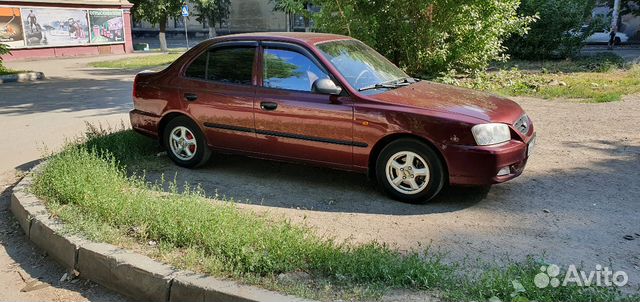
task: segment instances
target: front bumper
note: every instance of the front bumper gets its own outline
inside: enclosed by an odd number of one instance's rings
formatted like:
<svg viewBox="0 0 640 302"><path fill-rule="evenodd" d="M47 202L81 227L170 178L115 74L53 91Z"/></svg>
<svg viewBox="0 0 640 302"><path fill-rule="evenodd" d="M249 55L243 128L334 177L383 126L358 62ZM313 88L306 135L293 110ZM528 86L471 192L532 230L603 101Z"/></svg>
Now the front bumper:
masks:
<svg viewBox="0 0 640 302"><path fill-rule="evenodd" d="M458 185L487 185L505 182L515 178L522 174L528 160L528 154L529 143L536 137L533 134L526 142L514 140L495 146L469 146L451 145L446 147L444 154L446 158L449 170L449 179L451 184ZM498 174L502 168L508 168L508 174L498 176Z"/></svg>

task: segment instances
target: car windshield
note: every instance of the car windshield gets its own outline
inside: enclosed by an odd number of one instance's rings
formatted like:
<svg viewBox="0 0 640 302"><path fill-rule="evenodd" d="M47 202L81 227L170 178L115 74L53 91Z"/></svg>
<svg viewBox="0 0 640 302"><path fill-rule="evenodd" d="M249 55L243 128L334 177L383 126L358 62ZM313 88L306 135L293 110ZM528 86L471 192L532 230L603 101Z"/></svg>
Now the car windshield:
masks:
<svg viewBox="0 0 640 302"><path fill-rule="evenodd" d="M379 93L393 88L400 87L397 82L409 79L408 75L377 52L360 41L354 40L341 40L321 43L316 46L322 53L351 85L354 89L369 93Z"/></svg>

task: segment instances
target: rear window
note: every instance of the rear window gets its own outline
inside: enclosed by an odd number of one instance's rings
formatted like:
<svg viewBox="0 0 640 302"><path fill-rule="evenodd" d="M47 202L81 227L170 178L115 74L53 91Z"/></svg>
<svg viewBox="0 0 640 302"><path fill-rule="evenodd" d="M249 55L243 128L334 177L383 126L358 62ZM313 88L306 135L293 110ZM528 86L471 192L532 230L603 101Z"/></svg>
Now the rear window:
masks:
<svg viewBox="0 0 640 302"><path fill-rule="evenodd" d="M228 47L226 48L217 48L211 49L201 55L195 60L191 64L187 69L185 73L187 77L227 83L251 85L252 81L253 62L255 55L255 47Z"/></svg>

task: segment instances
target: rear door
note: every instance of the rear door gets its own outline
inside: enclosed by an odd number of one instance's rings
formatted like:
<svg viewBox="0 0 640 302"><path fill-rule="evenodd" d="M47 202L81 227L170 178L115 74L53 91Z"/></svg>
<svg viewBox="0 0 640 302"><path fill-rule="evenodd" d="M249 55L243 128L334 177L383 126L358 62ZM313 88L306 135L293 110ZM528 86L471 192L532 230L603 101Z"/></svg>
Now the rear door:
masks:
<svg viewBox="0 0 640 302"><path fill-rule="evenodd" d="M211 47L198 56L185 70L186 85L182 86L182 94L188 105L188 111L200 124L203 128L209 144L217 149L245 152L254 152L256 147L256 137L254 131L254 117L253 108L256 79L254 75L256 56L257 42L222 42Z"/></svg>
<svg viewBox="0 0 640 302"><path fill-rule="evenodd" d="M313 82L319 79L330 77L326 70L313 55L301 46L286 43L262 42L259 83L256 91L255 112L255 125L260 151L281 158L297 159L342 168L350 169L352 165L353 139L353 105L350 97L313 93L311 89Z"/></svg>

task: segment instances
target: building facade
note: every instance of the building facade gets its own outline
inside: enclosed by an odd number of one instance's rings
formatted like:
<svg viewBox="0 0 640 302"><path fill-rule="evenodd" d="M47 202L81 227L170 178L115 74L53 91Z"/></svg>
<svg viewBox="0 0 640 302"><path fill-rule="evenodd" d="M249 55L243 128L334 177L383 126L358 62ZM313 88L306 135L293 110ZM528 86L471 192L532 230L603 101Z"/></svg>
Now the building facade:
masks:
<svg viewBox="0 0 640 302"><path fill-rule="evenodd" d="M72 56L127 53L133 51L131 17L130 9L133 5L125 0L91 0L87 1L71 0L56 0L6 1L0 0L0 43L9 45L12 54L1 57L7 61L29 58L63 57Z"/></svg>
<svg viewBox="0 0 640 302"><path fill-rule="evenodd" d="M268 0L231 0L230 14L228 19L215 25L216 32L220 34L273 31L287 31L287 25L290 24L290 30L299 31L304 31L305 26L304 19L300 16L287 16L284 12L274 11L274 4ZM187 18L186 23L189 35L206 37L209 32L208 25L202 22L198 22L196 17L198 13L196 6L189 1L186 1L190 11L190 16ZM155 36L158 32L158 26L147 22L133 19L133 31L135 36ZM183 16L176 16L168 21L167 26L167 35L184 35L184 28L185 24ZM290 18L290 22L287 22L287 18Z"/></svg>

